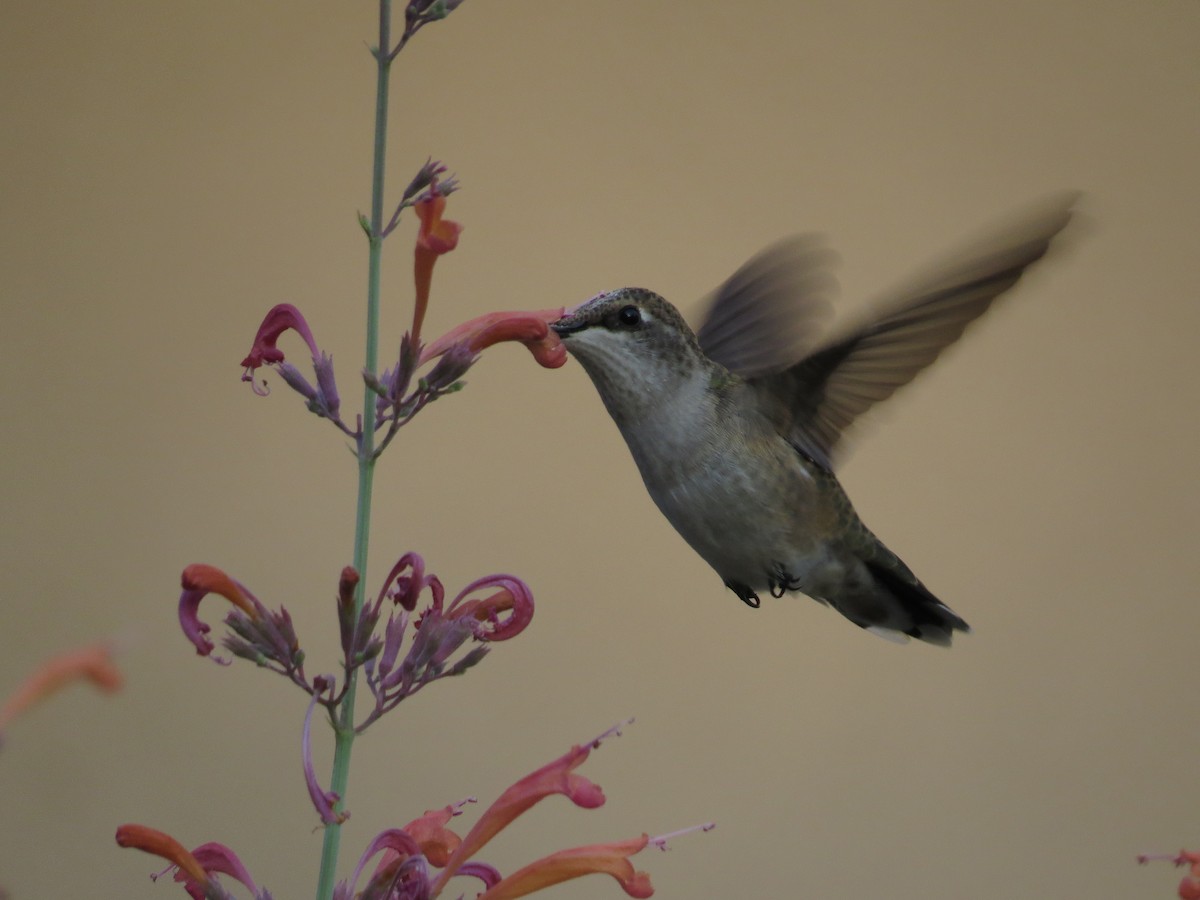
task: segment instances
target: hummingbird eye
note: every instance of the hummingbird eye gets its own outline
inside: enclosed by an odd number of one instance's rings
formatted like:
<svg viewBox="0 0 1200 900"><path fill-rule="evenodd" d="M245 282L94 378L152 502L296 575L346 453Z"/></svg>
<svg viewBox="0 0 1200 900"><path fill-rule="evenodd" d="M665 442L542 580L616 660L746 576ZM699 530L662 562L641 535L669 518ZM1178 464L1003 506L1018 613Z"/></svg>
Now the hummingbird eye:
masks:
<svg viewBox="0 0 1200 900"><path fill-rule="evenodd" d="M621 324L628 327L632 327L638 325L641 321L641 311L635 306L630 305L622 308L618 313L618 319Z"/></svg>

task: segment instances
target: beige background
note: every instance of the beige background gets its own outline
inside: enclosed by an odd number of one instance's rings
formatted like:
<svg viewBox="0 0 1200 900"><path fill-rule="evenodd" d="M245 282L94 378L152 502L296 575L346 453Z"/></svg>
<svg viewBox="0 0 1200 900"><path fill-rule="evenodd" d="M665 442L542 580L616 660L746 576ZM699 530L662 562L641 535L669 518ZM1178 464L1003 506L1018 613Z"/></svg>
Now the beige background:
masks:
<svg viewBox="0 0 1200 900"><path fill-rule="evenodd" d="M865 519L977 632L949 651L879 642L801 597L747 611L659 517L580 366L542 371L517 347L489 351L463 394L427 410L380 468L371 586L401 551L418 548L452 589L493 570L522 574L538 596L534 627L467 677L429 689L357 745L343 873L375 831L471 793L487 801L517 777L628 714L639 721L586 765L610 801L592 813L552 800L512 828L484 855L506 871L555 848L718 820L718 830L639 857L664 897L1171 897L1177 873L1135 866L1136 852L1198 844L1197 655L1200 499L1195 471L1200 200L1200 3L1176 2L471 3L419 37L397 66L391 165L393 195L429 153L445 158L465 183L449 213L467 226L460 249L439 265L429 335L490 309L574 303L602 289L637 283L691 303L759 247L787 232L824 229L842 254L843 309L849 309L1022 202L1063 186L1086 190L1089 227L914 387L886 406L841 474ZM179 569L192 560L217 563L296 617L315 672L334 668L333 586L350 555L354 470L342 440L283 389L262 401L238 383L238 364L265 309L295 301L336 358L345 398L356 402L366 247L353 216L368 205L373 15L369 2L42 3L8 2L0 35L0 282L3 390L0 694L52 651L109 634L132 636L126 692L110 700L77 688L18 724L0 758L0 882L16 897L178 895L145 879L155 861L113 846L115 825L140 820L189 843L227 841L278 898L311 896L320 839L298 770L303 695L243 664L223 670L194 657L174 622ZM409 313L411 220L390 241L385 274L385 346L395 344ZM560 897L620 897L617 886L595 879L557 890Z"/></svg>

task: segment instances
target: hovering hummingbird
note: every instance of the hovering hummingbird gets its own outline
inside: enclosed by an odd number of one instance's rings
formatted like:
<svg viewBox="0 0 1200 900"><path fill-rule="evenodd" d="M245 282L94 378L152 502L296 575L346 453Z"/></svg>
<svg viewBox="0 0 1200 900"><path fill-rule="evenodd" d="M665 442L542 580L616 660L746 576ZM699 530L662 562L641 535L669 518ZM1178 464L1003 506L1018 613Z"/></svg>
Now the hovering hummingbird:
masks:
<svg viewBox="0 0 1200 900"><path fill-rule="evenodd" d="M1048 199L889 296L862 320L823 336L833 286L830 254L812 237L787 238L751 259L716 291L703 324L695 334L674 306L648 289L624 288L600 294L572 309L551 326L587 372L628 445L652 499L674 527L744 603L757 609L763 589L777 597L794 590L832 607L861 628L901 642L911 637L948 646L954 631L970 631L966 622L939 599L862 523L833 471L842 434L861 414L911 380L1045 254L1053 237L1067 225L1076 194Z"/></svg>

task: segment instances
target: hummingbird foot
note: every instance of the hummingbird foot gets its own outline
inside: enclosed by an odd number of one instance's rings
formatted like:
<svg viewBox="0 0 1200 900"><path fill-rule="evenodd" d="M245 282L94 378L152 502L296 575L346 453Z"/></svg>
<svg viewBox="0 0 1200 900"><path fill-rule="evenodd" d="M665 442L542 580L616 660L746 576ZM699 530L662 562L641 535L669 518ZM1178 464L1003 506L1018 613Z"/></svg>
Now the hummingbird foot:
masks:
<svg viewBox="0 0 1200 900"><path fill-rule="evenodd" d="M781 598L788 592L802 590L799 579L786 570L781 564L776 564L775 570L769 578L768 585L771 596L775 598Z"/></svg>
<svg viewBox="0 0 1200 900"><path fill-rule="evenodd" d="M726 581L724 583L727 588L734 592L736 596L748 606L755 609L759 608L761 602L757 594L748 586L740 582Z"/></svg>

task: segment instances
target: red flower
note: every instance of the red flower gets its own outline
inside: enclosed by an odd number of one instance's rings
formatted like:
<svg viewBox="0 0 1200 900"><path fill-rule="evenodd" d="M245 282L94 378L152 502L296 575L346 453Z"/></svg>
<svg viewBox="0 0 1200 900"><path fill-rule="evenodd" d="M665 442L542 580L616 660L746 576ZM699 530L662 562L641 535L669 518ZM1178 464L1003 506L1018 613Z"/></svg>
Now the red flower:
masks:
<svg viewBox="0 0 1200 900"><path fill-rule="evenodd" d="M479 623L473 630L479 639L493 642L507 640L520 634L532 620L534 609L532 593L524 582L514 576L498 574L482 577L463 588L447 608L445 614L447 620L472 619ZM465 600L470 594L487 587L499 587L498 591L484 598ZM501 613L509 613L506 619L501 619Z"/></svg>
<svg viewBox="0 0 1200 900"><path fill-rule="evenodd" d="M245 368L241 380L250 382L254 391L260 394L266 393L254 380L254 371L264 364L283 363L285 356L277 347L277 341L287 330L296 330L309 346L315 366L321 362L322 356L307 322L297 308L290 304L278 304L268 311L257 332L250 352L240 364Z"/></svg>

